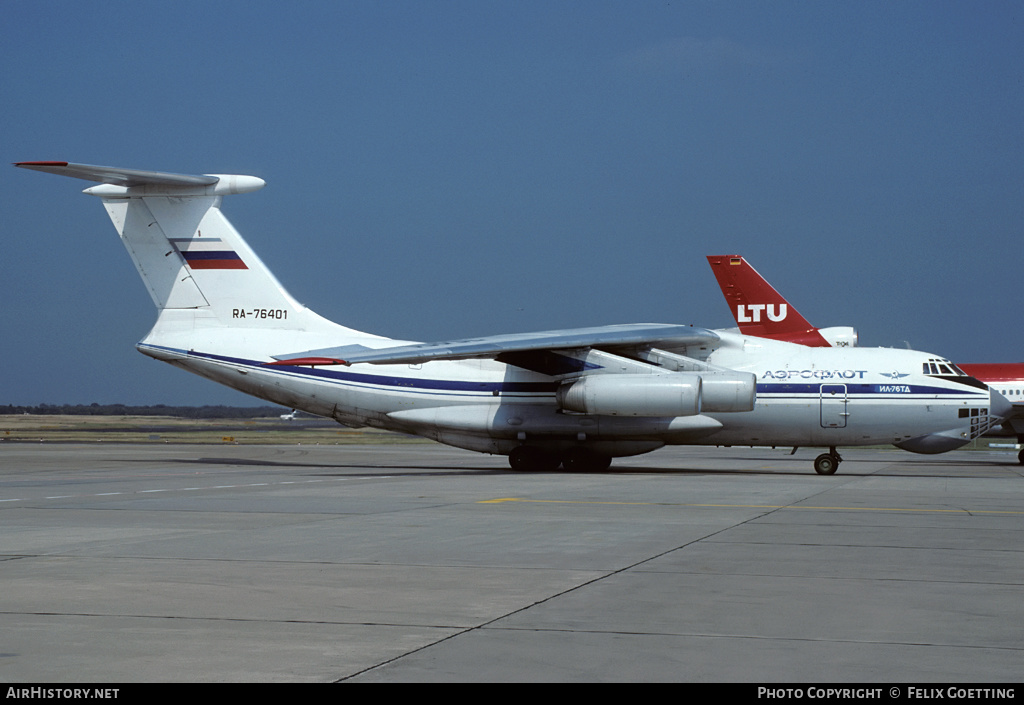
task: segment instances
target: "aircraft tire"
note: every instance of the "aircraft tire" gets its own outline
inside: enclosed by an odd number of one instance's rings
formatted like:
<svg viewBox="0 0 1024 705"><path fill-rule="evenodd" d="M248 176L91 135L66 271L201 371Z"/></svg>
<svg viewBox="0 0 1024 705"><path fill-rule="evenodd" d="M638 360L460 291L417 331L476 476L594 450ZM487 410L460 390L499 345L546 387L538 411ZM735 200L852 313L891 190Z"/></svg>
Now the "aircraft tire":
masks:
<svg viewBox="0 0 1024 705"><path fill-rule="evenodd" d="M1024 465L1024 449L1022 449L1018 454L1018 460L1019 464Z"/></svg>
<svg viewBox="0 0 1024 705"><path fill-rule="evenodd" d="M513 471L554 471L559 465L559 458L553 454L531 446L517 446L509 455L509 464Z"/></svg>
<svg viewBox="0 0 1024 705"><path fill-rule="evenodd" d="M814 468L817 474L822 475L832 475L836 473L839 463L838 457L830 453L825 453L818 456L814 462Z"/></svg>
<svg viewBox="0 0 1024 705"><path fill-rule="evenodd" d="M569 472L599 472L607 469L611 463L611 457L602 455L585 448L573 448L566 452L562 458L562 464L564 469Z"/></svg>

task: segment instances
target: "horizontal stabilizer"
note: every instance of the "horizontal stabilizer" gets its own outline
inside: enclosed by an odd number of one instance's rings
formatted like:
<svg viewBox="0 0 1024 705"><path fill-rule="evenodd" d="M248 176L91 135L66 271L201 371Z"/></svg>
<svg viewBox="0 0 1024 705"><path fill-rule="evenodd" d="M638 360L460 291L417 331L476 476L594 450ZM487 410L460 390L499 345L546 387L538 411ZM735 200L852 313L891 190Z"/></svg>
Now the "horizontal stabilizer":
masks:
<svg viewBox="0 0 1024 705"><path fill-rule="evenodd" d="M318 364L416 364L436 360L453 360L479 358L492 358L504 353L543 350L563 350L585 348L610 349L637 346L659 347L668 349L691 345L715 343L719 340L718 335L709 330L688 326L668 324L632 324L494 336L444 342L407 345L374 349L356 345L320 349L273 356L278 364L309 365L298 360L316 359ZM337 362L323 362L332 359Z"/></svg>
<svg viewBox="0 0 1024 705"><path fill-rule="evenodd" d="M102 197L121 197L133 195L155 195L163 193L170 195L199 195L216 196L252 192L265 186L264 180L253 176L213 174L191 175L54 161L28 161L13 164L18 167L106 184L88 189L87 193Z"/></svg>
<svg viewBox="0 0 1024 705"><path fill-rule="evenodd" d="M219 180L217 176L207 175L186 175L162 172L148 171L54 161L16 162L18 167L97 182L127 187L148 185L198 186L213 185Z"/></svg>

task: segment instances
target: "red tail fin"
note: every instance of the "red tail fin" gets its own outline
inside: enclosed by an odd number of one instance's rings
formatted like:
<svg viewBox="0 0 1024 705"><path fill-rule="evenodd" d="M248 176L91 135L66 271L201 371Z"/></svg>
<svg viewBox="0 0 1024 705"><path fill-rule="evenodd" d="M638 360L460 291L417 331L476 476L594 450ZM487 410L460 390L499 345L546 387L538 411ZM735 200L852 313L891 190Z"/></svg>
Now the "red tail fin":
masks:
<svg viewBox="0 0 1024 705"><path fill-rule="evenodd" d="M830 345L815 328L801 315L740 255L708 256L708 260L742 334L797 343L814 347L829 347Z"/></svg>

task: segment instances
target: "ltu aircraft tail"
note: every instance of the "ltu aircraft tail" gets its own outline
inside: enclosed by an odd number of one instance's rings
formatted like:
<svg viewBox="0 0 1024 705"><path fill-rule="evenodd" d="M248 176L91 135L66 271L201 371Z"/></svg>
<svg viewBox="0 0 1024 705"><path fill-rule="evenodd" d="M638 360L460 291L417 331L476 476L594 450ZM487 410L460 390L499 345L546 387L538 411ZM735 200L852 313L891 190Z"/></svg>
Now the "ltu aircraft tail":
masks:
<svg viewBox="0 0 1024 705"><path fill-rule="evenodd" d="M144 353L156 348L224 350L224 345L246 344L247 355L273 354L292 345L281 346L282 333L337 342L347 337L374 337L331 323L292 299L220 211L222 196L260 190L266 183L257 177L232 175L185 175L59 162L19 162L16 166L101 183L84 191L100 198L160 313L155 327L140 346ZM218 334L231 330L231 336Z"/></svg>
<svg viewBox="0 0 1024 705"><path fill-rule="evenodd" d="M741 332L746 335L792 342L812 347L831 347L831 343L775 290L743 257L736 255L706 257L709 263Z"/></svg>

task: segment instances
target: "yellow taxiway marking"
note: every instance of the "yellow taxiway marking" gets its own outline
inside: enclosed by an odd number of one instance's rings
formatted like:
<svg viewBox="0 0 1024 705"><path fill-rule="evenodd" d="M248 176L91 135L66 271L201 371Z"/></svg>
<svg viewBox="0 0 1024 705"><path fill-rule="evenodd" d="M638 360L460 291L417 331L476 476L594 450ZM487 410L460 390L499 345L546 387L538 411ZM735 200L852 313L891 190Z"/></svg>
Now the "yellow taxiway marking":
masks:
<svg viewBox="0 0 1024 705"><path fill-rule="evenodd" d="M1022 515L1024 511L1004 510L982 510L963 508L959 509L917 508L901 508L837 506L785 505L723 504L695 503L590 501L576 500L550 500L515 498L497 498L477 502L483 504L518 503L542 503L565 504L596 505L651 506L670 506L687 507L760 509L779 510L783 509L798 510L863 511L892 512L918 512L972 514L995 514Z"/></svg>

